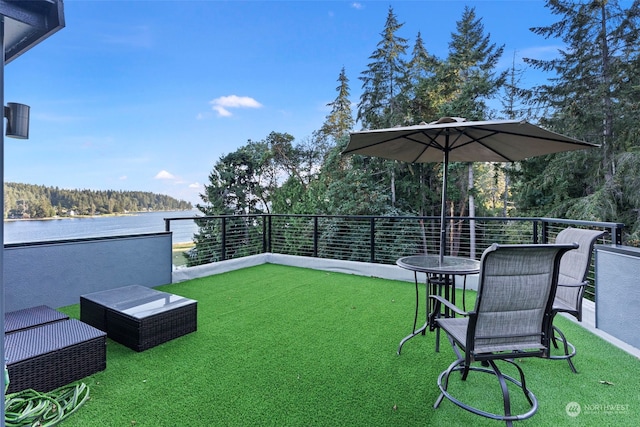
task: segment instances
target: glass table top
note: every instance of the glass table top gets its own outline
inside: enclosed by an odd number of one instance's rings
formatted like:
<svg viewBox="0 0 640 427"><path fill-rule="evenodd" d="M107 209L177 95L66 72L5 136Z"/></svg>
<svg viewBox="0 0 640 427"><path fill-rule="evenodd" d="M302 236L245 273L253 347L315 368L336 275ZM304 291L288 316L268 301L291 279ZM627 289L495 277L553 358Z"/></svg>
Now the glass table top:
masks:
<svg viewBox="0 0 640 427"><path fill-rule="evenodd" d="M159 291L142 286L135 285L84 295L82 297L121 313L140 319L190 304L196 303L197 301L180 296Z"/></svg>
<svg viewBox="0 0 640 427"><path fill-rule="evenodd" d="M468 258L451 256L444 256L441 263L438 255L417 255L400 258L396 261L396 265L409 270L429 273L452 274L474 274L479 272L480 268L480 261Z"/></svg>

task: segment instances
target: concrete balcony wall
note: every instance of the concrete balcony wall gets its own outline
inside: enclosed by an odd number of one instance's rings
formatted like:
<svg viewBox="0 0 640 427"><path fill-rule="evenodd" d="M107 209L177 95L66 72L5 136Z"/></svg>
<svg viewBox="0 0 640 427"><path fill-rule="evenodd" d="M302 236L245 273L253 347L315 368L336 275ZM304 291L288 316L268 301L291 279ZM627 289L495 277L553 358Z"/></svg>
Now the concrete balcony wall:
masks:
<svg viewBox="0 0 640 427"><path fill-rule="evenodd" d="M170 232L137 235L55 241L5 245L4 266L5 312L44 304L55 308L79 303L79 295L133 284L151 287L171 283L172 279L172 237Z"/></svg>
<svg viewBox="0 0 640 427"><path fill-rule="evenodd" d="M634 247L610 245L596 245L595 249L596 253L596 286L595 319L597 328L606 332L635 347L640 349L640 325L638 321L640 317L640 249Z"/></svg>
<svg viewBox="0 0 640 427"><path fill-rule="evenodd" d="M410 282L414 284L415 278L413 272L401 268L395 265L375 264L364 262L339 260L271 253L266 253L192 267L175 269L173 273L173 283L213 275L266 263L285 265L334 272ZM471 290L477 290L478 274L467 276L466 289ZM423 291L426 278L425 273L419 273L417 278ZM456 287L463 288L464 276L456 276Z"/></svg>

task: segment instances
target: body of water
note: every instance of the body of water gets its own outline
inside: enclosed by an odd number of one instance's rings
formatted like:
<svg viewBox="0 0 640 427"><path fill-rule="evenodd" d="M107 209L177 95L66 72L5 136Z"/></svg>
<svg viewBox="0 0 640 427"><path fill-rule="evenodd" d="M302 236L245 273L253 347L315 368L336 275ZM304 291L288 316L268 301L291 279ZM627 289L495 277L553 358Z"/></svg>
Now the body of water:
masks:
<svg viewBox="0 0 640 427"><path fill-rule="evenodd" d="M189 217L201 215L198 210L191 211L175 211L149 212L118 216L100 216L84 218L68 218L37 220L17 220L4 222L4 244L97 237L124 235L160 232L166 231L164 218ZM173 243L192 242L193 234L197 232L197 225L192 221L185 220L183 221L172 221L171 228L173 235Z"/></svg>

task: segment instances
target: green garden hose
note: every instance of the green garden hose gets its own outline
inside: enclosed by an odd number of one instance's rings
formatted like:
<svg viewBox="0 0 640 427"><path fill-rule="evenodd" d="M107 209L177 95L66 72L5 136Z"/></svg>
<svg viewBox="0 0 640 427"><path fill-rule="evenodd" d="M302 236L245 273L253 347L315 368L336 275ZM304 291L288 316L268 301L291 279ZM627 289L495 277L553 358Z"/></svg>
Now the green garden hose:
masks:
<svg viewBox="0 0 640 427"><path fill-rule="evenodd" d="M46 394L29 389L6 395L5 400L5 427L19 427L23 426L44 427L55 426L74 412L89 399L89 388L83 383L61 387Z"/></svg>

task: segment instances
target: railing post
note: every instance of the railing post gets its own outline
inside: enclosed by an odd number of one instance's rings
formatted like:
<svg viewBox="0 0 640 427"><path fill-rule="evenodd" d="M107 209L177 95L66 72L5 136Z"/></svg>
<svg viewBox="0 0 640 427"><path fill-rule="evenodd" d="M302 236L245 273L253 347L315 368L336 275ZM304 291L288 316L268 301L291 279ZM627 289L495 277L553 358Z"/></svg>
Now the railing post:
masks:
<svg viewBox="0 0 640 427"><path fill-rule="evenodd" d="M265 253L266 252L271 252L271 214L270 214L265 217L264 218L264 225L266 228L265 233L263 230L264 235L263 244L265 245L263 248ZM266 239L266 243L265 241L264 239Z"/></svg>
<svg viewBox="0 0 640 427"><path fill-rule="evenodd" d="M314 216L313 237L313 257L317 257L318 255L318 240L319 242L318 235L318 216Z"/></svg>
<svg viewBox="0 0 640 427"><path fill-rule="evenodd" d="M165 222L165 231L168 232L170 231L170 219L165 218L164 220Z"/></svg>
<svg viewBox="0 0 640 427"><path fill-rule="evenodd" d="M263 215L262 216L262 222L263 227L262 232L262 253L266 253L267 251L267 216Z"/></svg>
<svg viewBox="0 0 640 427"><path fill-rule="evenodd" d="M539 243L538 234L538 223L535 219L533 222L533 244L537 244Z"/></svg>
<svg viewBox="0 0 640 427"><path fill-rule="evenodd" d="M542 225L542 242L543 244L547 244L548 242L548 224L547 222L543 220Z"/></svg>
<svg viewBox="0 0 640 427"><path fill-rule="evenodd" d="M375 217L371 217L370 220L370 261L371 263L375 263Z"/></svg>
<svg viewBox="0 0 640 427"><path fill-rule="evenodd" d="M226 260L226 217L221 218L222 222L222 226L221 224L222 229L221 248L221 260Z"/></svg>
<svg viewBox="0 0 640 427"><path fill-rule="evenodd" d="M622 245L622 227L618 226L612 227L611 234L614 245Z"/></svg>

